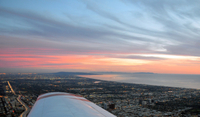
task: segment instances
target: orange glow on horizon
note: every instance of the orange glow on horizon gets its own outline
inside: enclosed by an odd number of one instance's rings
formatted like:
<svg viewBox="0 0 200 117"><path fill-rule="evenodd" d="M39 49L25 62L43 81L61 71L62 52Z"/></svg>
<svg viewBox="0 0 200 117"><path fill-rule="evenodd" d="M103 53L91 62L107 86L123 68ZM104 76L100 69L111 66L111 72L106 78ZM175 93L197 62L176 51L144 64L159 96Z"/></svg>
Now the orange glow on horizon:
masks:
<svg viewBox="0 0 200 117"><path fill-rule="evenodd" d="M0 75L6 75L6 73L0 73Z"/></svg>
<svg viewBox="0 0 200 117"><path fill-rule="evenodd" d="M148 55L140 54L141 56L143 56L164 57L165 59L156 60L146 59L137 59L110 57L103 56L97 55L43 55L21 54L0 54L1 57L0 60L4 62L0 62L0 67L3 68L24 68L45 69L58 69L62 71L65 70L77 70L98 71L102 71L129 72L146 72L163 73L184 74L200 74L200 70L199 72L200 67L199 62L200 64L200 59L199 57L187 56L183 56L161 55ZM131 55L129 54L121 54L125 56ZM138 54L137 54L134 55L140 55Z"/></svg>

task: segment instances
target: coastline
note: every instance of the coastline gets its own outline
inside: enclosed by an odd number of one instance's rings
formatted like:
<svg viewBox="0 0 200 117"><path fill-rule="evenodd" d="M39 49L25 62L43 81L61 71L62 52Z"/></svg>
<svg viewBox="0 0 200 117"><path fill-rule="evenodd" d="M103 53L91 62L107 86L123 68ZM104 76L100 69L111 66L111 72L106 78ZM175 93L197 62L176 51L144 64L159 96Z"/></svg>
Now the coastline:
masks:
<svg viewBox="0 0 200 117"><path fill-rule="evenodd" d="M123 83L140 84L144 85L161 86L172 87L183 88L196 89L200 89L200 85L199 87L200 81L200 75L196 75L180 74L104 74L102 75L78 75L76 76L82 77L94 79L108 81L113 81Z"/></svg>

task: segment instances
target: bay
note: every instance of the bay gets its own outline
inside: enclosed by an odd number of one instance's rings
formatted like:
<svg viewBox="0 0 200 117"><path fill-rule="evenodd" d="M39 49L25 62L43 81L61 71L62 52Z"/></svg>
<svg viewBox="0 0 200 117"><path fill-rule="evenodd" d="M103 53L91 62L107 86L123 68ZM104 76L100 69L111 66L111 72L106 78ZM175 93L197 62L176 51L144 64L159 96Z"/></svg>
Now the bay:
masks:
<svg viewBox="0 0 200 117"><path fill-rule="evenodd" d="M150 85L165 86L176 87L187 88L200 89L200 75L196 75L180 74L105 74L101 75L80 75L78 76L84 77L96 79L100 80L113 81L121 82L126 83L144 84Z"/></svg>

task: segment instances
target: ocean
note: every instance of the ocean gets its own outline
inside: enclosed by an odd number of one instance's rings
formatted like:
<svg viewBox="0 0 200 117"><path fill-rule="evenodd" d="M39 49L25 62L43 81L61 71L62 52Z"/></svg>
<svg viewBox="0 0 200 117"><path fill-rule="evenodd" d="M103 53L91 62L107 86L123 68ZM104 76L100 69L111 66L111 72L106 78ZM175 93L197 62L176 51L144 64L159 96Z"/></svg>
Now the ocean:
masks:
<svg viewBox="0 0 200 117"><path fill-rule="evenodd" d="M186 88L200 89L200 75L195 75L177 74L104 74L102 75L80 75L78 76L84 77L96 79L110 81L114 81L126 83L144 84L150 85L163 86L177 87Z"/></svg>

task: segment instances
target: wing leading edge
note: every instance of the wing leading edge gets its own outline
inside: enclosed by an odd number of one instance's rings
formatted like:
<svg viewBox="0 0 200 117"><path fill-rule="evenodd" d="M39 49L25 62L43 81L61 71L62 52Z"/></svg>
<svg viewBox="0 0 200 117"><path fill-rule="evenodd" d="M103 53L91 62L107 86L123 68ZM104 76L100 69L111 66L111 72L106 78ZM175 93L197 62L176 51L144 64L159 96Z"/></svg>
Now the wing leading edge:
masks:
<svg viewBox="0 0 200 117"><path fill-rule="evenodd" d="M40 95L37 99L37 100L29 114L28 117L116 117L116 116L112 114L98 106L88 100L83 97L68 93L58 92L50 92L52 93L48 93Z"/></svg>

